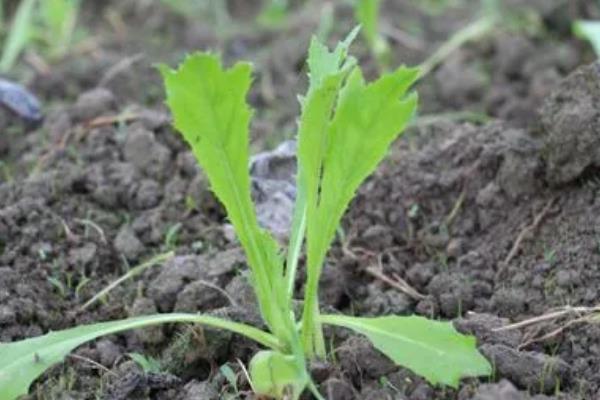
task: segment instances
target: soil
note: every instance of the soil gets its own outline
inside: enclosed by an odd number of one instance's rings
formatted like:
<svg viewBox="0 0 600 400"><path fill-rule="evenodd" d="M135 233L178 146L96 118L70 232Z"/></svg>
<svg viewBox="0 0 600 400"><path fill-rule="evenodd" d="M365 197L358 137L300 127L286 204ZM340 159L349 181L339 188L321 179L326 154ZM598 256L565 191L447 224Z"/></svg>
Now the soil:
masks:
<svg viewBox="0 0 600 400"><path fill-rule="evenodd" d="M327 330L336 362L312 364L312 375L327 399L417 400L422 399L600 399L600 324L574 311L558 319L506 330L500 328L565 307L594 307L600 304L600 136L600 71L589 46L570 37L569 20L600 17L600 9L586 1L505 1L515 20L493 34L460 48L419 84L421 114L374 175L362 186L343 223L344 234L330 253L321 284L323 307L357 315L416 314L453 321L458 330L477 336L479 349L495 365L492 378L464 380L458 389L435 387L380 355L366 340L343 330ZM249 99L257 112L252 128L254 152L272 149L293 136L298 106L294 94L307 88L303 59L308 40L319 24L319 13L297 5L284 28L260 28L249 17L253 2L228 1L233 20L229 29L187 18L153 2L137 1L85 3L81 22L95 40L91 47L78 50L48 70L27 63L12 77L25 83L43 101L46 118L40 127L27 126L0 110L0 342L9 342L80 324L159 312L181 311L213 313L261 325L243 254L223 213L189 150L170 125L159 77L152 65L157 62L176 63L187 50L219 48L227 60L250 59L255 63L256 79ZM229 333L198 327L164 326L108 337L84 346L33 384L29 399L206 399L253 398L238 360L246 363L259 346ZM438 2L384 1L383 29L390 34L394 63L419 64L457 29L477 17L478 1L452 1L443 10ZM292 190L293 148L287 143L273 154L258 157L252 167L261 220L284 237ZM137 264L170 250L177 255L117 287L102 301L83 308L86 301ZM332 42L353 26L349 6L336 3ZM370 76L376 75L376 65L361 40L354 47ZM132 360L131 352L158 359L159 367L149 372ZM238 376L236 388L220 367L226 364ZM274 165L284 171L270 175L264 172Z"/></svg>

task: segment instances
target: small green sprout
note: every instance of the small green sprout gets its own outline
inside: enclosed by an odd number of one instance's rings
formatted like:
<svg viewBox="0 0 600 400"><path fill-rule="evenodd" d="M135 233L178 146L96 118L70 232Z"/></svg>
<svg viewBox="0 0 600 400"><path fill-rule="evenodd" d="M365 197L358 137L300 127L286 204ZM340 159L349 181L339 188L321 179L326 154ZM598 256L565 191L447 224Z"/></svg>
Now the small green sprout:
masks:
<svg viewBox="0 0 600 400"><path fill-rule="evenodd" d="M457 388L460 378L490 375L491 365L476 349L475 338L458 333L451 323L430 320L417 316L387 316L372 318L321 314L318 298L318 284L325 258L338 230L343 215L360 184L373 172L415 113L418 97L408 92L420 73L417 69L401 67L371 83L366 82L354 58L348 56L348 49L358 30L356 29L332 51L315 38L311 43L308 56L309 86L307 94L300 98L302 113L299 121L298 144L297 196L287 253L283 253L278 242L259 225L250 193L249 158L249 126L252 113L246 99L251 83L251 66L241 62L228 69L223 68L218 56L206 53L192 54L175 70L160 65L175 126L182 134L210 182L213 191L223 204L247 258L259 310L267 330L207 315L165 314L83 326L9 344L0 344L0 400L12 400L25 392L34 379L80 344L104 335L160 323L191 322L228 330L256 341L265 348L253 357L249 365L250 379L256 394L275 398L297 400L307 388L318 399L322 399L307 370L308 360L327 357L322 325L329 325L349 329L368 338L374 346L398 365L405 367L424 377L432 384L444 384ZM297 315L293 306L298 263L303 247L306 253L306 281L301 315ZM44 362L32 363L34 353Z"/></svg>
<svg viewBox="0 0 600 400"><path fill-rule="evenodd" d="M238 380L238 376L228 364L223 364L219 369L220 373L224 376L231 389L231 390L226 393L232 398L239 398Z"/></svg>
<svg viewBox="0 0 600 400"><path fill-rule="evenodd" d="M150 373L160 373L162 369L162 366L160 361L152 357L147 356L139 353L128 353L128 355L135 363L139 365L143 372L147 374Z"/></svg>
<svg viewBox="0 0 600 400"><path fill-rule="evenodd" d="M177 242L179 238L179 234L182 227L183 227L182 223L178 222L169 227L165 235L164 244L167 249L172 250L176 248Z"/></svg>

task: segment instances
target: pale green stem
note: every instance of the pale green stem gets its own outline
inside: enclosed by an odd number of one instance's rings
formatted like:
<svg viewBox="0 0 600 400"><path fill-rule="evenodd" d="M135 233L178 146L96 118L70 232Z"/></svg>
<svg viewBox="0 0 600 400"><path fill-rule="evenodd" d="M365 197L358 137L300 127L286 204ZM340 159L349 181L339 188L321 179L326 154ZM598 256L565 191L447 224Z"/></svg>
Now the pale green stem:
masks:
<svg viewBox="0 0 600 400"><path fill-rule="evenodd" d="M295 281L300 254L305 235L306 225L307 210L306 195L303 189L302 180L298 178L297 192L291 231L286 263L286 274L285 278L288 296L290 303L293 297Z"/></svg>
<svg viewBox="0 0 600 400"><path fill-rule="evenodd" d="M252 326L211 316L177 313L166 314L154 319L153 324L175 322L186 322L195 323L225 330L247 337L268 348L282 351L282 345L276 336ZM142 320L146 317L138 317Z"/></svg>
<svg viewBox="0 0 600 400"><path fill-rule="evenodd" d="M306 283L305 298L302 320L302 334L304 347L308 357L312 358L316 357L321 358L326 358L325 344L320 319L320 315L318 299L318 282L320 275L321 268L312 268L309 264L308 269L315 272L308 274L308 278Z"/></svg>
<svg viewBox="0 0 600 400"><path fill-rule="evenodd" d="M282 337L280 330L281 326L281 322L273 320L279 315L273 315L277 307L275 303L272 290L273 288L269 274L270 270L268 261L263 258L260 248L256 240L254 227L257 226L256 217L254 209L247 207L245 203L241 200L242 196L238 189L234 184L233 189L234 197L237 209L239 210L240 222L239 226L234 226L243 247L250 261L249 265L253 275L252 278L256 285L255 290L263 318L272 332L278 337ZM224 166L226 170L229 182L235 182L232 167L229 162L225 162ZM227 155L224 150L224 146L221 142L221 146L214 146L222 151L223 160L228 160ZM212 111L214 115L217 115L213 105Z"/></svg>
<svg viewBox="0 0 600 400"><path fill-rule="evenodd" d="M468 25L454 34L443 44L426 60L419 66L419 79L421 79L433 70L448 57L466 43L481 37L491 32L496 24L496 20L490 16L486 15L480 19Z"/></svg>
<svg viewBox="0 0 600 400"><path fill-rule="evenodd" d="M311 380L308 385L308 388L313 395L317 400L325 400L325 399L319 392L314 382Z"/></svg>
<svg viewBox="0 0 600 400"><path fill-rule="evenodd" d="M170 314L161 314L135 317L118 321L112 321L87 325L82 325L73 329L89 329L89 334L92 338L102 335L106 335L131 329L142 328L154 325L169 323L195 323L225 330L247 337L268 348L281 351L282 347L280 341L273 335L252 326L212 316L206 315L179 313L172 313ZM41 340L41 337L26 340Z"/></svg>
<svg viewBox="0 0 600 400"><path fill-rule="evenodd" d="M120 277L116 280L111 283L95 295L83 305L79 309L84 310L106 295L112 290L123 282L136 276L146 270L146 269L155 265L163 263L174 256L174 251L169 252L160 254L131 269L125 274Z"/></svg>

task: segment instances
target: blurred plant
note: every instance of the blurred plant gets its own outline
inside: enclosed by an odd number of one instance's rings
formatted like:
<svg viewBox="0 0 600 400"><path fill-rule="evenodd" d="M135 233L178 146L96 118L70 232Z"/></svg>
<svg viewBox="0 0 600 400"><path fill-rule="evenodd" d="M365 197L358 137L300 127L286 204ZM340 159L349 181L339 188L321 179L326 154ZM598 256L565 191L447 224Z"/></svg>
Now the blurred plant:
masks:
<svg viewBox="0 0 600 400"><path fill-rule="evenodd" d="M8 31L2 41L2 55L0 59L0 72L6 72L12 68L20 54L32 37L33 13L36 0L23 0L19 5L16 11L9 29L7 23L3 22L3 26L7 27Z"/></svg>
<svg viewBox="0 0 600 400"><path fill-rule="evenodd" d="M502 14L499 0L481 0L481 16L453 34L432 54L419 66L420 71L419 78L421 78L428 74L436 68L448 58L452 54L468 42L478 40L488 35L497 27Z"/></svg>
<svg viewBox="0 0 600 400"><path fill-rule="evenodd" d="M80 0L21 0L9 25L5 19L2 24L6 31L1 40L3 49L0 59L0 72L8 72L13 68L22 52L29 48L37 49L49 60L54 61L64 57L70 49L76 36L76 28L80 5Z"/></svg>
<svg viewBox="0 0 600 400"><path fill-rule="evenodd" d="M43 42L51 59L58 59L67 54L75 38L77 22L80 9L80 0L42 0L39 5L39 27L36 26L34 32L39 36L36 38Z"/></svg>
<svg viewBox="0 0 600 400"><path fill-rule="evenodd" d="M596 55L600 57L600 21L586 20L578 20L573 23L573 32L576 36L580 38L588 41L591 45Z"/></svg>
<svg viewBox="0 0 600 400"><path fill-rule="evenodd" d="M208 11L210 4L206 1L192 1L170 0L160 0L160 2L166 7L177 14L184 16L190 17L198 14L204 12Z"/></svg>
<svg viewBox="0 0 600 400"><path fill-rule="evenodd" d="M354 13L356 21L362 26L362 34L370 48L371 53L373 54L381 71L389 70L391 59L391 54L389 45L385 37L380 34L379 24L381 0L357 0L354 6Z"/></svg>
<svg viewBox="0 0 600 400"><path fill-rule="evenodd" d="M333 0L327 0L323 1L307 0L267 0L263 2L261 10L256 19L256 20L260 26L266 29L279 29L285 26L288 21L295 15L301 14L303 10L311 10L324 9L327 11L333 8ZM318 7L309 7L315 5Z"/></svg>
<svg viewBox="0 0 600 400"><path fill-rule="evenodd" d="M215 29L218 34L232 28L229 25L229 16L226 5L226 1L198 0L191 1L175 0L158 0L164 7L186 19L201 20L210 23Z"/></svg>
<svg viewBox="0 0 600 400"><path fill-rule="evenodd" d="M288 0L270 0L260 13L257 18L257 22L261 25L268 28L278 27L285 23L287 19L288 15Z"/></svg>
<svg viewBox="0 0 600 400"><path fill-rule="evenodd" d="M462 4L465 0L411 0L411 2L414 6L419 8L420 10L428 15L436 16L440 15L445 12L448 8L458 6Z"/></svg>
<svg viewBox="0 0 600 400"><path fill-rule="evenodd" d="M160 361L152 357L148 356L138 353L128 353L128 356L137 364L142 368L143 372L147 374L150 373L160 373L162 370L162 366Z"/></svg>

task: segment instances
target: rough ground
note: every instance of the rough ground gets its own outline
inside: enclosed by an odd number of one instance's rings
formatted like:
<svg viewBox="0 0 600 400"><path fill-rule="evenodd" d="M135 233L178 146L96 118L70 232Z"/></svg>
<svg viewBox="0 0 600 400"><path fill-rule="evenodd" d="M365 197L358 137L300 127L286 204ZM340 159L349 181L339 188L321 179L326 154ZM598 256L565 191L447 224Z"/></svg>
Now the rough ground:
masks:
<svg viewBox="0 0 600 400"><path fill-rule="evenodd" d="M464 381L458 390L434 388L408 371L394 367L363 339L343 331L331 331L336 363L313 365L313 376L329 399L477 399L600 399L600 325L587 321L566 325L581 313L549 323L504 331L495 329L563 306L598 306L600 281L600 163L599 138L600 64L590 64L571 72L590 59L589 50L566 36L566 11L593 18L598 11L583 2L533 1L539 23L548 34L508 31L462 48L420 85L422 114L471 110L499 118L482 126L440 117L415 123L374 176L362 188L344 222L344 236L332 251L322 281L323 306L363 315L418 314L453 320L458 329L477 336L481 350L496 366L493 378ZM161 87L149 60L159 51L149 43L146 57L113 77L107 73L115 62L134 53L135 31L127 41L107 40L88 61L67 60L46 77L33 73L32 85L49 105L44 126L26 133L2 113L3 134L0 138L0 318L0 341L12 341L83 323L157 312L184 311L212 312L259 324L242 254L220 208L185 145L173 131L161 102ZM247 361L257 347L250 342L219 331L168 326L113 336L83 347L39 381L32 390L31 399L186 399L252 398L236 360ZM146 20L150 28L167 30L179 47L161 60L176 61L186 49L222 46L228 59L253 58L259 74L250 100L258 109L253 131L256 149L269 148L292 133L297 106L291 93L304 87L302 56L315 21L303 19L283 34L235 34L226 40L172 15L165 16L155 7L120 5L126 18ZM472 16L459 7L442 17L426 13L411 1L386 2L387 12L402 21L419 20L426 28L413 48L394 42L397 59L414 65ZM172 249L177 257L116 288L104 301L82 311L85 301L132 267L150 257ZM140 353L160 359L161 369L145 374L126 354ZM218 369L226 362L239 376L239 394ZM367 68L375 68L360 43L358 49ZM347 8L340 7L337 14L350 25ZM505 3L522 10L522 4L512 0ZM269 191L264 186L257 188L257 196Z"/></svg>

